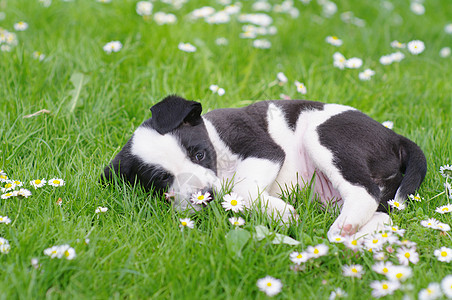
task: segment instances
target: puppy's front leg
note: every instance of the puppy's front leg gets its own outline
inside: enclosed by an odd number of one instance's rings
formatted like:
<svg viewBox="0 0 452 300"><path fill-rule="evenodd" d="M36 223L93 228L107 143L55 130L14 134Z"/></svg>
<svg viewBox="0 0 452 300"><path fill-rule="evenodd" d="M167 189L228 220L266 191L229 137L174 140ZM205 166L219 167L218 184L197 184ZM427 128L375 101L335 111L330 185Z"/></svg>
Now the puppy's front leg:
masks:
<svg viewBox="0 0 452 300"><path fill-rule="evenodd" d="M235 175L233 191L245 199L245 206L250 209L254 207L260 207L265 210L270 217L281 220L286 223L297 217L294 207L281 199L269 195L267 190L273 183L276 179L281 167L282 163L265 159L249 157L245 159L238 164L236 173Z"/></svg>

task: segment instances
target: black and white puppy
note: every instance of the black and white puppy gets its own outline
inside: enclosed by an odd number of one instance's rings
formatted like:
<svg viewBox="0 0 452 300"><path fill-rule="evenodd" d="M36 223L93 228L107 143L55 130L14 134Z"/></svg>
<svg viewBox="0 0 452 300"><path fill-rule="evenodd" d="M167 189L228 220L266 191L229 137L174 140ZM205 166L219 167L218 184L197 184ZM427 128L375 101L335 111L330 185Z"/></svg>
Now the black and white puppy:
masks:
<svg viewBox="0 0 452 300"><path fill-rule="evenodd" d="M314 178L314 189L322 202L333 202L341 207L341 212L327 233L330 238L338 234L347 235L358 233L365 234L390 221L388 214L376 211L387 211L387 201L391 199L403 201L421 185L426 173L426 162L424 154L415 143L385 127L352 107L300 100L261 101L243 108L216 109L201 116L202 108L200 103L186 100L177 96L169 96L151 108L152 117L138 127L131 138L104 171L104 178L111 181L113 171L132 183L138 181L148 190L166 190L174 196L172 201L175 208L181 210L193 207L189 200L194 192L220 189L224 182L232 183L234 192L245 199L245 207L250 208L258 206L267 210L269 215L278 216L285 222L298 218L293 207L278 197L282 188L308 183Z"/></svg>

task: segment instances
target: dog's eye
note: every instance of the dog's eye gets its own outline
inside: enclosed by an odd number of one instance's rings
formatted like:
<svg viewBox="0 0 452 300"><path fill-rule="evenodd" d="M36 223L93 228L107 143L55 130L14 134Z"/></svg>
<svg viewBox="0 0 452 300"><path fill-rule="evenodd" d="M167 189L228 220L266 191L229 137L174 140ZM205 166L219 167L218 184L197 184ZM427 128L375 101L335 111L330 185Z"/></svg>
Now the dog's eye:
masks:
<svg viewBox="0 0 452 300"><path fill-rule="evenodd" d="M203 152L197 152L195 155L195 159L198 161L202 161L205 157L205 153Z"/></svg>

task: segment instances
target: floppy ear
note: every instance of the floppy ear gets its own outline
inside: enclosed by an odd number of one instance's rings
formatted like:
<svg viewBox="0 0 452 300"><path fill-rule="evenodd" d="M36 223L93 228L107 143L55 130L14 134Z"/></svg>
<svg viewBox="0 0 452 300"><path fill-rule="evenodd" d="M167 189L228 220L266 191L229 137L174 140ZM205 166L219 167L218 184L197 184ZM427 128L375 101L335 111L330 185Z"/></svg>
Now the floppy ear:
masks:
<svg viewBox="0 0 452 300"><path fill-rule="evenodd" d="M173 95L167 97L163 100L152 107L151 106L152 117L150 121L153 128L161 134L165 134L173 130L178 127L183 123L188 123L191 125L198 125L201 121L200 115L202 111L202 107L200 103L193 101L189 101L183 98Z"/></svg>

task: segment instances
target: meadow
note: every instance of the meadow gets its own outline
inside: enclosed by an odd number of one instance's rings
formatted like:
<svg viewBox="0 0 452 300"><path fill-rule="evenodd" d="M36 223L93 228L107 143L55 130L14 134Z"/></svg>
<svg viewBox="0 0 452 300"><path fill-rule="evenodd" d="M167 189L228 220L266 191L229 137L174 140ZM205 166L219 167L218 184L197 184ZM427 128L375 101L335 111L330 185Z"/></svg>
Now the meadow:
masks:
<svg viewBox="0 0 452 300"><path fill-rule="evenodd" d="M0 204L0 299L265 299L270 297L256 285L258 280L272 275L283 287L274 291L274 299L326 299L330 298L367 299L380 296L395 299L438 299L452 297L452 249L450 209L452 173L452 55L452 6L449 0L411 1L308 0L255 2L165 0L146 3L128 0L0 0L0 174L2 193ZM429 171L418 193L421 201L407 199L405 210L392 209L390 214L399 231L387 234L393 239L371 250L328 241L325 234L339 213L315 202L309 185L282 192L283 196L295 206L300 217L299 223L285 227L259 213L225 211L219 198L197 214L177 213L163 199L118 181L105 187L98 182L103 169L130 137L136 127L150 116L149 108L170 93L202 102L204 112L222 107L241 107L259 100L276 99L306 99L354 106L378 121L416 142L425 152ZM406 264L402 278L390 279L374 270L381 261L397 266ZM328 252L298 263L291 261L294 252L311 253L317 247ZM246 224L237 227L229 222L230 217L242 217ZM408 248L415 259L404 261L399 254ZM181 218L191 218L193 229L182 225Z"/></svg>

